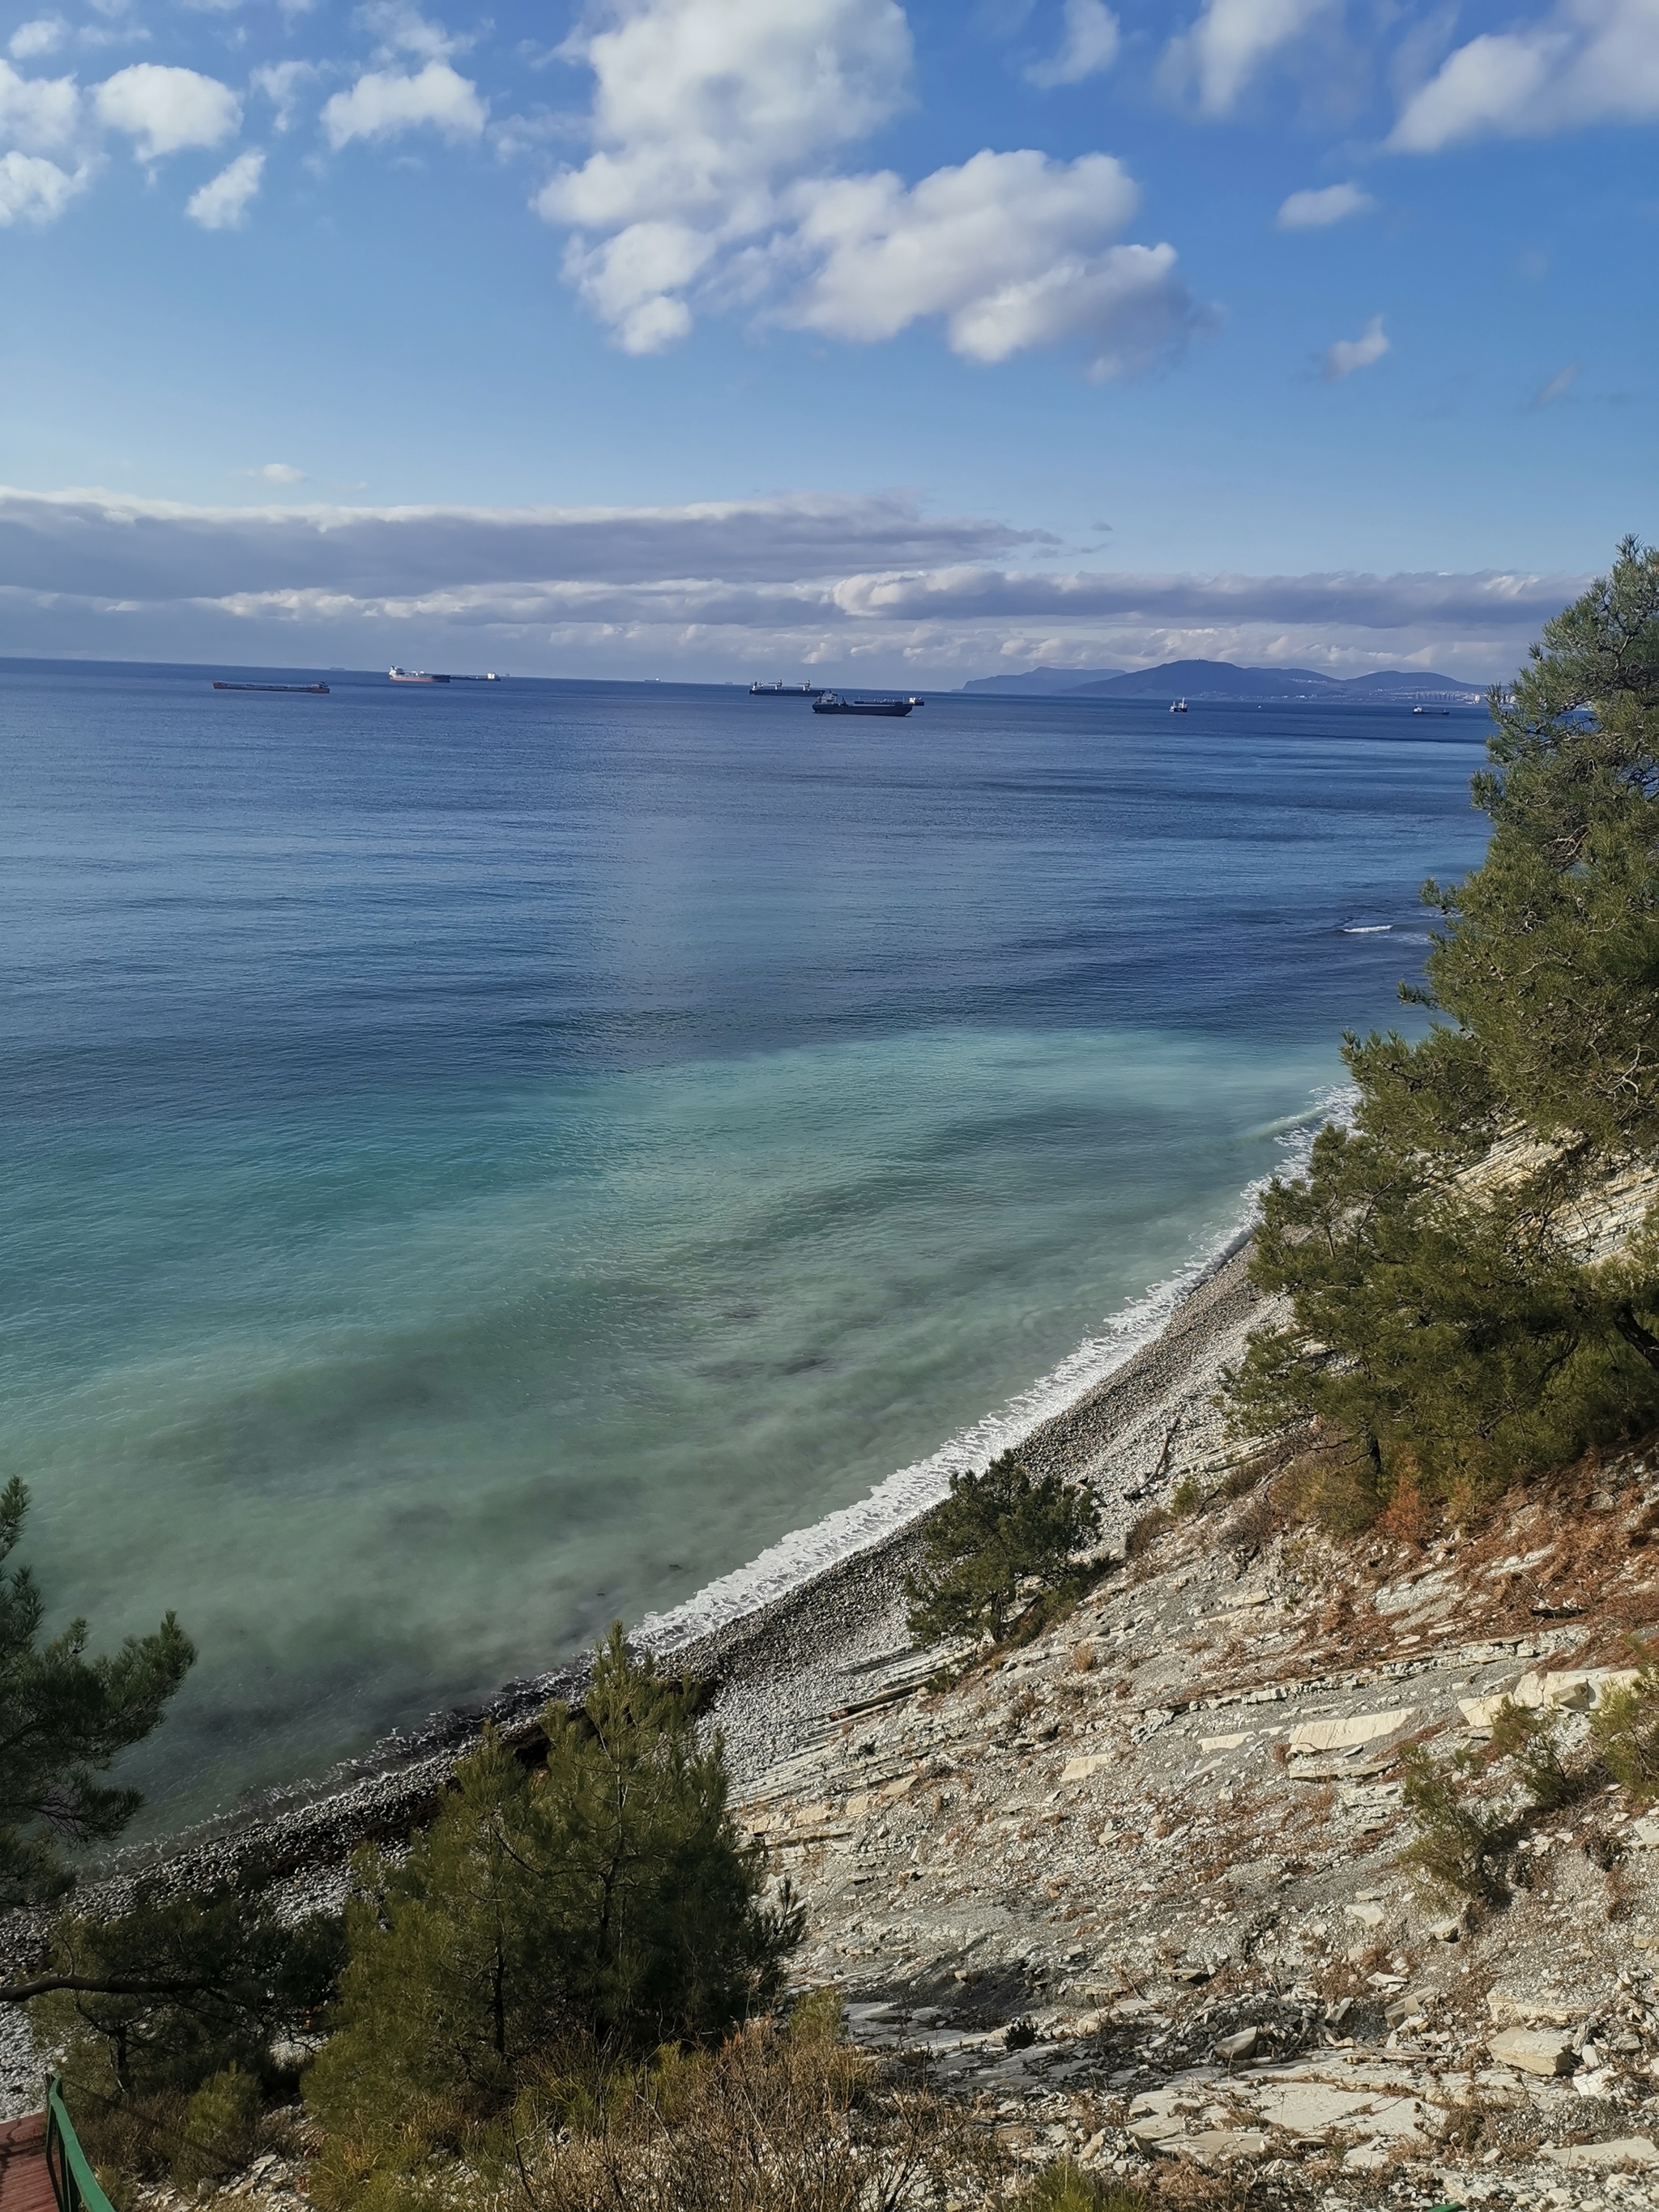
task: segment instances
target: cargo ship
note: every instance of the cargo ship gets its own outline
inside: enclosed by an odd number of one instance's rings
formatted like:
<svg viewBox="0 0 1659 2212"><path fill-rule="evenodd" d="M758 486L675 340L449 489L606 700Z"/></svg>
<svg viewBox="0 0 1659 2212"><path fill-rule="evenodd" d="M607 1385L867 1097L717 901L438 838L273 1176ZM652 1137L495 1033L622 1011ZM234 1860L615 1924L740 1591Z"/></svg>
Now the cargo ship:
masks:
<svg viewBox="0 0 1659 2212"><path fill-rule="evenodd" d="M823 688L811 686L805 684L786 684L781 682L767 684L754 681L749 688L749 696L780 696L817 698L823 696Z"/></svg>
<svg viewBox="0 0 1659 2212"><path fill-rule="evenodd" d="M298 693L310 695L328 695L331 687L324 682L305 684L242 683L215 679L212 686L216 690L234 691Z"/></svg>
<svg viewBox="0 0 1659 2212"><path fill-rule="evenodd" d="M914 696L903 698L850 698L832 691L827 691L814 700L812 711L816 714L840 714L895 717L908 716L915 708L926 703L922 699Z"/></svg>
<svg viewBox="0 0 1659 2212"><path fill-rule="evenodd" d="M389 680L395 683L447 684L453 679L447 673L429 673L423 672L408 672L399 666L394 666L388 671Z"/></svg>

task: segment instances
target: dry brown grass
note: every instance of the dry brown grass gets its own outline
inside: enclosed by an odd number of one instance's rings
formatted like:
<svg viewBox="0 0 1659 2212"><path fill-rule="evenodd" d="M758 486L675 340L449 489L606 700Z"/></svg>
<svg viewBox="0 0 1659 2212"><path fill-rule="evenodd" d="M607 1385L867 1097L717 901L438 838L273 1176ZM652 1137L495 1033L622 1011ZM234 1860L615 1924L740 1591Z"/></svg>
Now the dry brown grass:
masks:
<svg viewBox="0 0 1659 2212"><path fill-rule="evenodd" d="M991 2134L924 2086L836 2040L822 2018L809 2017L803 2031L757 2023L714 2052L662 2058L653 2069L609 2081L550 2079L520 2101L512 2164L503 2172L495 2205L544 2212L907 2212L952 2199L963 2205L990 2202L1002 2168Z"/></svg>

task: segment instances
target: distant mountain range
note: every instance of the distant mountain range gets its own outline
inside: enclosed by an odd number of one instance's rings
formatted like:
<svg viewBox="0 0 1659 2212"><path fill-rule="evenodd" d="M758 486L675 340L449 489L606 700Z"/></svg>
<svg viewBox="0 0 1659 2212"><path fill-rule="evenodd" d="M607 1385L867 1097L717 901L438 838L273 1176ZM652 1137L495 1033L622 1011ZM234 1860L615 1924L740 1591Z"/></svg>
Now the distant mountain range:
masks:
<svg viewBox="0 0 1659 2212"><path fill-rule="evenodd" d="M967 693L1016 696L1049 696L1070 693L1093 684L1118 677L1124 672L1115 669L1064 669L1039 666L1022 675L1000 676L973 680L961 687Z"/></svg>
<svg viewBox="0 0 1659 2212"><path fill-rule="evenodd" d="M1182 659L1136 672L1036 668L1024 676L1005 676L972 681L963 687L964 692L1006 696L1206 700L1410 699L1480 702L1485 695L1480 686L1429 671L1385 671L1341 680L1304 669L1249 667L1220 661Z"/></svg>

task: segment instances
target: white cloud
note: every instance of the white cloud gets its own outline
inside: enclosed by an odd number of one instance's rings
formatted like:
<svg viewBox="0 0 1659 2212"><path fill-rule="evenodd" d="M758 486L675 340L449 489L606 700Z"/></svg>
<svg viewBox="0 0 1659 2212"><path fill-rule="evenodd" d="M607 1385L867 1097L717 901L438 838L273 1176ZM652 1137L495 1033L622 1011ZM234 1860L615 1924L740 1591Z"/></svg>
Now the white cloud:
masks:
<svg viewBox="0 0 1659 2212"><path fill-rule="evenodd" d="M59 17L35 19L19 27L9 41L8 51L13 58L19 60L38 58L55 52L66 35L67 26Z"/></svg>
<svg viewBox="0 0 1659 2212"><path fill-rule="evenodd" d="M240 126L242 108L235 94L223 83L191 70L145 63L127 67L98 86L93 97L100 121L134 138L137 156L148 161L186 148L212 148L234 134Z"/></svg>
<svg viewBox="0 0 1659 2212"><path fill-rule="evenodd" d="M1166 82L1178 89L1194 88L1201 112L1217 117L1230 112L1262 65L1302 35L1329 0L1207 0L1193 28L1172 40L1166 51L1163 69Z"/></svg>
<svg viewBox="0 0 1659 2212"><path fill-rule="evenodd" d="M0 61L0 136L12 145L30 152L50 150L66 145L75 135L80 115L80 94L73 78L24 78L5 61Z"/></svg>
<svg viewBox="0 0 1659 2212"><path fill-rule="evenodd" d="M41 224L54 220L88 181L89 172L83 167L71 175L45 157L27 155L13 149L0 156L0 228L9 228L21 220Z"/></svg>
<svg viewBox="0 0 1659 2212"><path fill-rule="evenodd" d="M1103 375L1142 368L1180 341L1192 321L1192 304L1172 275L1173 249L1115 244L1137 198L1120 164L1103 154L1053 162L1037 152L981 153L909 185L896 175L826 173L823 157L889 118L903 96L911 58L908 24L891 0L602 0L603 15L566 43L563 58L586 64L595 76L589 159L554 176L535 202L544 219L570 229L563 273L626 351L659 352L690 332L695 305L774 302L771 319L858 341L888 337L919 318L940 317L955 350L983 362L1062 339L1084 339ZM1109 14L1098 0L1068 0L1068 40L1079 65L1103 66Z"/></svg>
<svg viewBox="0 0 1659 2212"><path fill-rule="evenodd" d="M1286 232L1329 228L1353 216L1370 211L1377 205L1374 198L1352 182L1343 182L1322 189L1310 189L1291 193L1279 208L1275 227Z"/></svg>
<svg viewBox="0 0 1659 2212"><path fill-rule="evenodd" d="M395 71L368 71L347 92L337 93L324 106L321 118L331 147L337 151L356 139L381 140L415 128L430 126L452 141L478 138L485 126L488 111L475 86L443 61L433 60L414 76Z"/></svg>
<svg viewBox="0 0 1659 2212"><path fill-rule="evenodd" d="M1030 65L1025 73L1029 82L1045 88L1077 83L1109 67L1116 57L1120 42L1120 25L1115 14L1099 0L1065 0L1065 37L1059 52L1051 60Z"/></svg>
<svg viewBox="0 0 1659 2212"><path fill-rule="evenodd" d="M239 155L212 179L197 191L186 203L185 215L206 229L238 228L245 223L247 208L258 191L265 158L263 150L251 149Z"/></svg>
<svg viewBox="0 0 1659 2212"><path fill-rule="evenodd" d="M417 9L399 0L379 0L362 10L362 21L381 37L383 53L388 58L401 52L423 60L444 60L468 48L472 40L452 35L441 26L422 16Z"/></svg>
<svg viewBox="0 0 1659 2212"><path fill-rule="evenodd" d="M1323 357L1323 373L1326 381L1340 381L1357 371L1371 366L1391 350L1390 343L1384 333L1382 316L1373 317L1359 337L1353 340L1339 340L1328 348Z"/></svg>
<svg viewBox="0 0 1659 2212"><path fill-rule="evenodd" d="M1395 151L1427 153L1484 136L1538 136L1598 122L1635 122L1659 118L1659 0L1562 0L1544 19L1507 33L1480 34L1450 53L1437 74L1408 98L1387 144Z"/></svg>
<svg viewBox="0 0 1659 2212"><path fill-rule="evenodd" d="M273 461L249 472L263 480L277 485L289 486L297 484L307 480L304 472L287 464Z"/></svg>
<svg viewBox="0 0 1659 2212"><path fill-rule="evenodd" d="M890 337L920 317L942 316L951 349L970 359L995 363L1028 348L1076 338L1090 343L1096 374L1106 375L1143 369L1185 337L1194 318L1191 299L1173 276L1173 248L1107 245L1134 213L1139 193L1118 161L1097 154L1066 164L1028 149L1003 155L983 150L961 167L939 170L908 189L891 173L802 185L799 242L822 264L784 315L790 323L866 343Z"/></svg>
<svg viewBox="0 0 1659 2212"><path fill-rule="evenodd" d="M607 0L605 29L577 33L561 51L564 58L586 63L597 79L590 127L597 149L583 166L556 175L537 201L546 219L582 231L621 232L635 222L685 221L726 237L757 232L771 222L774 180L808 167L825 149L863 137L902 100L911 57L908 24L893 0Z"/></svg>
<svg viewBox="0 0 1659 2212"><path fill-rule="evenodd" d="M285 132L293 125L300 89L319 73L315 64L299 60L289 60L281 63L258 66L251 72L250 85L270 100L274 107L274 125L279 132Z"/></svg>
<svg viewBox="0 0 1659 2212"><path fill-rule="evenodd" d="M907 21L893 0L605 0L600 28L579 31L561 51L563 59L586 64L596 79L589 129L596 149L583 165L557 173L534 203L543 219L574 230L564 273L627 351L655 352L683 337L692 325L684 291L741 242L759 240L753 269L759 284L770 279L773 242L786 223L778 191L832 149L866 136L903 100L912 54Z"/></svg>
<svg viewBox="0 0 1659 2212"><path fill-rule="evenodd" d="M1053 542L994 523L924 516L905 498L800 496L672 508L621 510L371 508L321 505L201 508L93 492L40 495L0 489L0 648L368 662L389 658L617 675L650 670L721 678L793 665L905 668L957 681L1012 659L1142 665L1183 654L1356 668L1417 664L1486 676L1515 664L1540 623L1583 588L1584 578L1510 572L1457 574L1183 575L1008 568L1008 558L1044 558Z"/></svg>
<svg viewBox="0 0 1659 2212"><path fill-rule="evenodd" d="M1579 375L1581 365L1576 362L1567 365L1547 381L1536 394L1533 402L1534 408L1543 408L1563 398Z"/></svg>
<svg viewBox="0 0 1659 2212"><path fill-rule="evenodd" d="M198 507L94 491L43 495L0 489L0 581L74 593L173 599L240 591L321 589L353 594L408 594L441 587L602 580L623 587L699 576L757 586L779 577L835 579L856 569L922 568L1002 557L1054 544L1045 534L982 520L926 516L908 496L804 495L657 508L373 507L312 504L263 509Z"/></svg>
<svg viewBox="0 0 1659 2212"><path fill-rule="evenodd" d="M1305 629L1334 627L1390 631L1537 625L1582 588L1573 579L1505 572L1465 574L1410 573L1385 576L1352 572L1272 576L1154 574L1114 572L1031 573L966 565L925 571L853 575L832 587L835 604L850 616L910 620L945 616L1128 620L1177 627L1218 623L1235 630L1257 624L1295 624Z"/></svg>

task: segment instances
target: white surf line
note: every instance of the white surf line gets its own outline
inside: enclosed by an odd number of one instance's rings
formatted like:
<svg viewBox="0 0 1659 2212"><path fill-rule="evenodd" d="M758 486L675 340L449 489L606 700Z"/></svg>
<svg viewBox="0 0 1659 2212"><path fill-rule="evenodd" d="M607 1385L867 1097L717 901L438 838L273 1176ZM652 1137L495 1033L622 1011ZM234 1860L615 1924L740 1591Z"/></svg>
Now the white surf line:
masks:
<svg viewBox="0 0 1659 2212"><path fill-rule="evenodd" d="M714 1580L676 1608L644 1617L636 1632L640 1643L664 1653L759 1610L846 1558L872 1547L935 1504L948 1489L950 1477L1012 1448L1120 1368L1161 1333L1184 1297L1249 1234L1270 1176L1247 1185L1233 1223L1177 1272L1129 1304L1048 1374L994 1412L957 1432L941 1449L883 1479L865 1498L787 1534L744 1566ZM1327 1121L1348 1120L1358 1094L1344 1085L1322 1093L1304 1113L1276 1129L1275 1141L1288 1156L1277 1175L1296 1174L1304 1166L1316 1133Z"/></svg>

